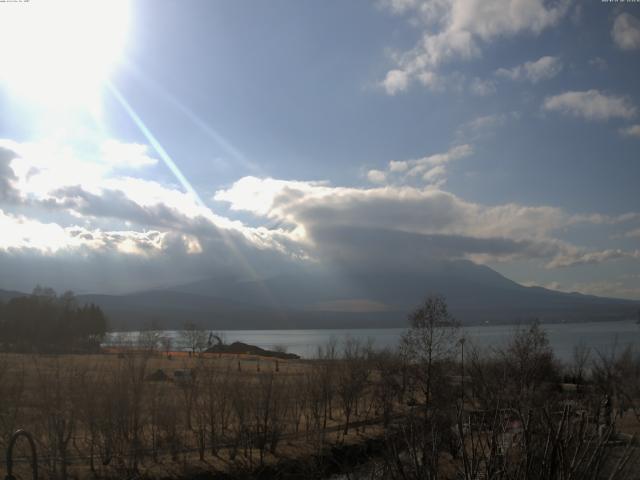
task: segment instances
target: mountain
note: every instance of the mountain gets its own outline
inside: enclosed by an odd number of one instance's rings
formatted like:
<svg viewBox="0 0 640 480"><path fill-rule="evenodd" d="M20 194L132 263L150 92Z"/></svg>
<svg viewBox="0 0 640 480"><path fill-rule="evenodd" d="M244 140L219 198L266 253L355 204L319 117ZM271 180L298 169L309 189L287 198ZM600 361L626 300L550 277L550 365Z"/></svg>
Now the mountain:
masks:
<svg viewBox="0 0 640 480"><path fill-rule="evenodd" d="M539 287L526 287L510 280L490 268L467 261L444 261L430 265L421 272L388 271L383 274L373 272L299 271L276 276L262 280L246 281L215 277L175 287L175 291L234 300L248 306L260 306L264 312L275 310L287 313L304 325L311 313L324 315L323 320L335 324L341 320L363 324L362 318L369 318L373 323L394 326L405 326L408 313L420 303L428 294L437 293L444 295L453 315L464 323L506 323L538 318L543 321L572 321L609 320L635 317L640 302L555 291Z"/></svg>
<svg viewBox="0 0 640 480"><path fill-rule="evenodd" d="M333 270L297 270L260 280L248 280L227 276L218 276L166 289L119 295L78 295L80 303L95 303L105 311L114 329L135 329L150 325L166 328L181 328L185 322L195 322L212 329L369 328L388 326L404 327L407 323L407 314L429 294L436 293L444 295L453 315L464 324L520 322L536 318L548 322L571 321L594 321L636 318L640 302L555 291L539 287L526 287L510 280L490 268L467 261L443 261L426 266L422 271L344 272ZM10 298L21 293L0 291L0 298Z"/></svg>
<svg viewBox="0 0 640 480"><path fill-rule="evenodd" d="M0 300L1 302L5 302L15 297L25 296L28 294L16 291L1 290L0 288Z"/></svg>

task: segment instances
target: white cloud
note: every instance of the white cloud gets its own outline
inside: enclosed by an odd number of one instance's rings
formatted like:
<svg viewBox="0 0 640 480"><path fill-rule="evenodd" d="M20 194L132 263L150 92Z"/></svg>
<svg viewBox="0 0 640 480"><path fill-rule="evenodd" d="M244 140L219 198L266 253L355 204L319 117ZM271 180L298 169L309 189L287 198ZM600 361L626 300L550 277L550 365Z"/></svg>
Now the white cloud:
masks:
<svg viewBox="0 0 640 480"><path fill-rule="evenodd" d="M367 173L367 177L369 181L373 183L377 183L381 184L386 182L386 176L385 172L378 170L373 169L375 170L371 170Z"/></svg>
<svg viewBox="0 0 640 480"><path fill-rule="evenodd" d="M529 287L540 287L552 290L564 291L563 286L558 282L554 281L546 283L540 284L540 282L534 281L525 281L520 283L521 285Z"/></svg>
<svg viewBox="0 0 640 480"><path fill-rule="evenodd" d="M444 152L415 159L390 161L385 169L369 172L370 179L388 182L374 188L337 188L325 182L291 181L269 178L245 177L215 194L214 199L228 203L231 210L251 212L256 225L252 227L219 215L179 189L151 180L121 175L117 169L98 166L86 180L75 177L65 179L57 173L51 160L40 161L43 146L31 145L34 151L12 144L22 157L0 150L0 178L8 179L10 198L20 198L20 215L0 210L0 263L11 260L14 270L34 255L50 258L74 258L73 262L89 261L96 272L119 260L159 262L169 271L180 271L182 276L210 274L211 265L221 263L230 269L249 271L301 260L363 265L385 264L417 269L421 260L465 258L483 262L539 258L550 268L608 261L618 258L636 258L636 252L583 249L556 238L556 232L565 227L583 223L602 225L637 222L639 215L631 213L613 217L595 214L570 215L557 207L510 204L486 205L470 202L441 190L449 164L474 153L470 144L457 145ZM501 118L486 116L469 122L479 129L501 124ZM75 166L82 166L72 151L65 154Z"/></svg>
<svg viewBox="0 0 640 480"><path fill-rule="evenodd" d="M441 186L444 182L446 175L446 164L451 162L469 156L473 153L473 149L468 143L451 147L447 152L426 156L418 159L406 160L393 160L389 162L386 171L378 170L370 170L367 174L367 178L373 183L381 184L387 182L404 183L413 179L420 178L426 182L434 185Z"/></svg>
<svg viewBox="0 0 640 480"><path fill-rule="evenodd" d="M640 238L640 228L638 228L633 230L632 230L624 234L624 237L631 238Z"/></svg>
<svg viewBox="0 0 640 480"><path fill-rule="evenodd" d="M546 265L550 268L570 267L579 265L596 264L602 263L610 260L627 259L640 259L640 251L637 250L629 252L618 249L607 249L599 251L585 251L577 248L575 251L562 254L557 256L550 262Z"/></svg>
<svg viewBox="0 0 640 480"><path fill-rule="evenodd" d="M82 184L87 190L95 191L105 186L107 180L112 181L127 178L121 175L121 170L138 170L155 165L158 161L151 157L146 146L134 143L126 143L110 139L97 143L97 147L92 150L80 151L69 146L46 140L35 142L18 142L0 139L0 148L13 152L13 158L9 164L15 176L15 186L25 198L33 197L41 199L57 189L72 185Z"/></svg>
<svg viewBox="0 0 640 480"><path fill-rule="evenodd" d="M622 13L616 17L611 34L614 41L618 47L624 50L631 50L640 49L640 20L628 13Z"/></svg>
<svg viewBox="0 0 640 480"><path fill-rule="evenodd" d="M156 231L137 232L133 231L102 231L98 229L89 229L76 225L64 227L54 222L47 223L32 219L23 216L10 214L0 210L0 229L3 233L0 243L0 250L8 251L17 250L28 250L50 255L64 251L78 250L93 251L115 251L128 254L147 255L161 251L167 234Z"/></svg>
<svg viewBox="0 0 640 480"><path fill-rule="evenodd" d="M29 262L28 258L55 257L65 264L77 263L79 259L89 255L99 271L118 254L144 258L150 255L169 256L161 260L170 271L181 270L184 275L202 268L197 262L186 261L187 257L211 258L233 266L236 271L253 277L252 266L271 262L278 258L280 263L305 258L305 254L296 243L294 235L279 228L251 227L217 214L188 193L178 188L152 180L121 174L123 161L128 171L152 165L143 146L108 142L106 151L117 155L118 161L105 157L105 148L84 158L80 152L43 142L25 144L0 140L0 200L5 205L19 205L21 216L0 211L0 260L18 267L17 254Z"/></svg>
<svg viewBox="0 0 640 480"><path fill-rule="evenodd" d="M622 128L620 131L623 135L627 136L638 137L640 138L640 124L636 124L628 127Z"/></svg>
<svg viewBox="0 0 640 480"><path fill-rule="evenodd" d="M593 89L586 91L569 91L558 95L547 97L544 101L543 108L548 111L554 111L594 121L602 121L614 118L623 118L628 119L632 117L636 114L636 108L628 98L624 97L606 94L602 93L597 90Z"/></svg>
<svg viewBox="0 0 640 480"><path fill-rule="evenodd" d="M453 60L465 60L480 56L483 46L499 38L503 39L523 33L538 34L547 28L556 25L568 11L570 0L562 0L551 5L543 0L453 0L388 0L384 3L394 14L414 14L411 19L417 19L423 25L423 32L420 40L413 49L394 56L395 68L390 70L383 82L387 93L394 94L406 90L413 78L417 79L424 85L430 88L437 87L438 71L444 63Z"/></svg>
<svg viewBox="0 0 640 480"><path fill-rule="evenodd" d="M517 121L520 117L519 112L513 111L508 112L477 116L471 120L460 125L455 134L456 138L460 143L481 141L483 138L494 135L498 129L506 125L507 123Z"/></svg>
<svg viewBox="0 0 640 480"><path fill-rule="evenodd" d="M423 175L423 179L428 183L432 183L441 181L446 174L446 169L444 165L438 165L426 171Z"/></svg>
<svg viewBox="0 0 640 480"><path fill-rule="evenodd" d="M231 189L217 191L214 196L214 200L227 202L231 204L231 209L239 211L248 211L261 216L268 216L274 213L274 203L276 197L288 191L295 192L324 192L326 188L322 182L289 181L270 178L262 179L251 176L247 176L242 178L234 183Z"/></svg>
<svg viewBox="0 0 640 480"><path fill-rule="evenodd" d="M496 71L496 75L516 81L519 80L526 80L534 84L557 76L563 70L563 63L558 57L548 56L544 56L535 61L530 61L509 69L501 68Z"/></svg>
<svg viewBox="0 0 640 480"><path fill-rule="evenodd" d="M465 258L480 262L509 261L516 259L541 259L548 269L604 262L620 258L637 258L637 253L618 250L596 250L579 247L556 238L554 233L571 225L614 223L623 220L602 215L571 215L555 207L511 204L489 206L465 201L454 195L435 188L419 188L395 185L367 189L335 187L324 184L285 181L247 177L238 181L228 189L217 193L216 198L229 200L233 209L245 210L288 226L312 257L320 261L360 262L387 261L411 268L418 258ZM438 167L446 165L436 163L423 174L438 176ZM264 194L261 203L245 202L245 198Z"/></svg>
<svg viewBox="0 0 640 480"><path fill-rule="evenodd" d="M408 163L405 161L397 161L393 160L389 162L389 171L392 172L405 172L408 168Z"/></svg>
<svg viewBox="0 0 640 480"><path fill-rule="evenodd" d="M103 142L101 146L102 157L107 164L117 168L121 167L135 169L147 167L157 164L157 160L149 156L148 151L148 146L134 143L125 143L111 139Z"/></svg>
<svg viewBox="0 0 640 480"><path fill-rule="evenodd" d="M407 89L409 85L409 75L405 72L401 70L392 70L387 73L385 78L382 83L382 84L386 91L390 95L394 95Z"/></svg>
<svg viewBox="0 0 640 480"><path fill-rule="evenodd" d="M471 121L466 124L465 123L465 127L475 131L476 130L481 130L498 126L502 125L504 122L504 116L498 115L486 115L484 116L476 117Z"/></svg>

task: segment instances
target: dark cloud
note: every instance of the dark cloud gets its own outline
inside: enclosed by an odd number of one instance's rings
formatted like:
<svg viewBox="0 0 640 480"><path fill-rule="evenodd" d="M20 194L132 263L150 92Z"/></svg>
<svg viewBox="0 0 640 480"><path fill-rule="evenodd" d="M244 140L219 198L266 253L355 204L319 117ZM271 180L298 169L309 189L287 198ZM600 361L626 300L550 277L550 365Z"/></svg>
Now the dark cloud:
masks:
<svg viewBox="0 0 640 480"><path fill-rule="evenodd" d="M544 258L557 253L559 249L553 244L528 240L518 240L501 237L485 238L457 235L433 234L423 234L378 228L368 228L344 226L325 226L316 223L308 231L316 247L315 251L323 261L345 266L357 270L389 270L420 271L437 262L448 259L462 259L477 255L485 255L494 258L523 258L540 257Z"/></svg>
<svg viewBox="0 0 640 480"><path fill-rule="evenodd" d="M11 182L17 180L14 172L10 166L10 162L17 156L13 151L0 146L0 203L17 203L20 198L19 192L13 187Z"/></svg>

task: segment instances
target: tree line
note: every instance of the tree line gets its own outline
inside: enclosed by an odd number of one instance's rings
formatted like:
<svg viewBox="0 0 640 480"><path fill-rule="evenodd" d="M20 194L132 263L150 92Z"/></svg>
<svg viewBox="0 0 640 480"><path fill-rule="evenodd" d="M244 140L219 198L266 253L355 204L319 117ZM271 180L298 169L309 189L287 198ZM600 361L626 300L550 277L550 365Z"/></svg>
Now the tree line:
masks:
<svg viewBox="0 0 640 480"><path fill-rule="evenodd" d="M108 328L107 318L99 307L93 304L79 305L73 292L68 291L58 296L53 289L37 286L31 295L15 297L4 303L0 302L0 344L3 351L20 352L43 352L50 353L98 351Z"/></svg>

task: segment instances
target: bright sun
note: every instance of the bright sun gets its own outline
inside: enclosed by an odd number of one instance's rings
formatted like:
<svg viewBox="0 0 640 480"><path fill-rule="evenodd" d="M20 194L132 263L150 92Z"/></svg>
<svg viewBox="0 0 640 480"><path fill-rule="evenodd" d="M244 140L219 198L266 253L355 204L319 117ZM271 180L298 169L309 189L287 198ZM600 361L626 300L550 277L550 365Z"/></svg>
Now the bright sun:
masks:
<svg viewBox="0 0 640 480"><path fill-rule="evenodd" d="M94 112L99 109L101 92L105 81L111 70L122 54L129 21L129 5L127 0L33 0L25 3L5 3L0 14L0 80L12 95L41 107L55 109L70 109L81 108Z"/></svg>

